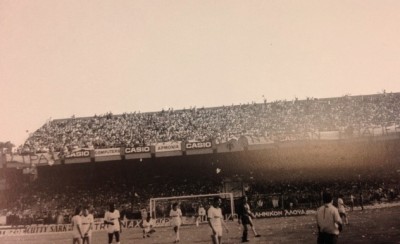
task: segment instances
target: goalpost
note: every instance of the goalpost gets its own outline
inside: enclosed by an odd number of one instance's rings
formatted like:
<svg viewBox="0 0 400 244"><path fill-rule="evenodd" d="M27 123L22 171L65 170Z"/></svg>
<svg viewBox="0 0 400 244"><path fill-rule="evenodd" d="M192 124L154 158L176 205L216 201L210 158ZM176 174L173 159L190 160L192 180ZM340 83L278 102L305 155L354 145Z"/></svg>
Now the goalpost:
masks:
<svg viewBox="0 0 400 244"><path fill-rule="evenodd" d="M230 211L223 213L228 214L233 218L234 214L234 202L233 193L216 193L214 194L189 195L187 196L178 196L166 197L150 198L150 203L149 208L150 212L155 220L157 217L157 213L161 211L165 213L170 210L170 206L174 202L184 203L191 204L194 211L190 212L196 215L197 213L195 209L200 201L206 205L212 205L212 198L218 196L222 198L225 203L228 203L230 207ZM164 211L160 210L162 207ZM169 209L164 209L166 207Z"/></svg>

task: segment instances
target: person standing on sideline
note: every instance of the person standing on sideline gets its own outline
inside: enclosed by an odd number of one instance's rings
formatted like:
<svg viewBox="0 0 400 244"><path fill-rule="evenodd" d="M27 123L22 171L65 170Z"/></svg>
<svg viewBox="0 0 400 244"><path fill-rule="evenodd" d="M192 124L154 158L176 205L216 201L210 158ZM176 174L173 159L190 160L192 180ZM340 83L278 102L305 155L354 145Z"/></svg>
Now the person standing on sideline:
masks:
<svg viewBox="0 0 400 244"><path fill-rule="evenodd" d="M353 194L351 194L350 197L350 205L351 203L350 208L352 212L354 209L354 200L355 198Z"/></svg>
<svg viewBox="0 0 400 244"><path fill-rule="evenodd" d="M359 196L359 204L361 208L361 209L363 212L364 208L363 204L364 198L362 194L362 191L360 191Z"/></svg>
<svg viewBox="0 0 400 244"><path fill-rule="evenodd" d="M222 242L222 224L228 234L229 231L224 221L222 211L220 207L222 202L222 201L220 197L215 197L213 203L213 205L208 209L207 214L208 222L212 230L212 234L211 236L213 243L214 244L221 244Z"/></svg>
<svg viewBox="0 0 400 244"><path fill-rule="evenodd" d="M113 239L114 234L117 244L120 244L120 234L121 230L120 219L120 215L119 210L115 209L115 205L116 204L112 203L109 206L109 211L105 211L104 221L105 225L106 223L108 234L108 243L112 244Z"/></svg>
<svg viewBox="0 0 400 244"><path fill-rule="evenodd" d="M72 229L73 239L73 244L82 244L82 240L83 236L82 231L82 222L80 214L81 212L81 208L79 207L77 207L75 211L74 215L71 220Z"/></svg>
<svg viewBox="0 0 400 244"><path fill-rule="evenodd" d="M175 231L176 237L174 243L176 243L180 241L180 232L179 234L180 227L182 223L182 214L181 210L178 206L178 204L176 201L173 205L171 210L170 211L171 223L173 227L174 233Z"/></svg>
<svg viewBox="0 0 400 244"><path fill-rule="evenodd" d="M242 242L249 242L248 237L248 226L246 225L250 225L255 237L260 237L260 235L256 232L255 227L253 223L252 218L255 218L255 215L251 212L250 207L248 203L248 199L247 196L243 196L241 204L239 205L238 214L238 221L239 225L242 224L244 229L243 228Z"/></svg>
<svg viewBox="0 0 400 244"><path fill-rule="evenodd" d="M196 224L197 228L199 226L199 222L203 222L205 218L206 214L206 211L202 204L200 204L198 209L198 213L197 213L198 215L196 219Z"/></svg>
<svg viewBox="0 0 400 244"><path fill-rule="evenodd" d="M317 244L337 244L339 234L342 227L342 221L340 217L339 212L337 208L333 206L332 201L333 203L332 196L329 192L323 192L322 197L323 201L323 205L318 208L316 215L316 219L318 230L318 235Z"/></svg>

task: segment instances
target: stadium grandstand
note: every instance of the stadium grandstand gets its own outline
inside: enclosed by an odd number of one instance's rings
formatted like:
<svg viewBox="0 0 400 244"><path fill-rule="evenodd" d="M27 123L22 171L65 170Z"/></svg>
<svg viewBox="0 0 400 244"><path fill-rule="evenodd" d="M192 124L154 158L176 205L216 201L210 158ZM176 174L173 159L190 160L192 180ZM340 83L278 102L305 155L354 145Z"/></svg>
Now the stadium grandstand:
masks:
<svg viewBox="0 0 400 244"><path fill-rule="evenodd" d="M395 126L400 122L399 93L384 93L384 94L360 96L346 96L335 98L322 99L310 98L306 100L281 101L259 104L254 103L210 108L200 108L192 107L187 109L177 110L170 109L157 112L144 113L138 112L115 115L109 113L104 115L82 118L59 119L48 122L31 135L20 150L22 152L47 152L51 151L67 153L79 148L95 149L102 148L149 146L160 142L179 141L197 141L201 142L212 141L218 144L243 136L256 137L266 137L273 141L292 140L305 140L323 136L329 136L329 132L336 132L349 137L378 131L385 127L385 133L389 130L395 130Z"/></svg>
<svg viewBox="0 0 400 244"><path fill-rule="evenodd" d="M0 216L5 217L4 224L14 225L68 223L77 201L92 206L96 218L103 216L109 202L116 202L123 215L128 219L140 218L139 210L148 207L150 198L229 192L233 192L235 197L247 195L254 210L260 212L275 209L314 209L321 204L321 191L329 187L336 195L343 194L348 203L351 195L356 196L355 204L361 204L361 195L364 203L398 200L400 176L400 93L385 93L371 95L299 100L254 103L208 108L169 109L156 112L137 112L115 115L111 113L82 118L55 119L46 123L29 136L25 143L13 151L2 149L1 160ZM189 203L181 206L184 215L195 215L195 207ZM157 216L165 215L165 206L156 206Z"/></svg>

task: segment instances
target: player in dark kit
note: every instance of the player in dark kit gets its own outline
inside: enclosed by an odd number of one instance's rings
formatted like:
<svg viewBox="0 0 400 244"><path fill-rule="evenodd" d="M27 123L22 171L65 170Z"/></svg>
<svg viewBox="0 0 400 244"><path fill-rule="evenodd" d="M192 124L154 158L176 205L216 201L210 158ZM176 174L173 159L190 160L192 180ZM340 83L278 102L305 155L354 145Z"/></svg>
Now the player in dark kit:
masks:
<svg viewBox="0 0 400 244"><path fill-rule="evenodd" d="M362 212L364 209L364 205L363 204L364 198L362 192L360 192L359 195L359 204L361 208Z"/></svg>
<svg viewBox="0 0 400 244"><path fill-rule="evenodd" d="M250 225L255 236L256 237L260 237L260 235L256 232L252 219L256 216L251 212L247 197L243 195L242 200L242 201L239 206L238 211L238 220L239 224L242 224L244 229L243 228L242 242L249 242L248 237L248 226L246 225Z"/></svg>

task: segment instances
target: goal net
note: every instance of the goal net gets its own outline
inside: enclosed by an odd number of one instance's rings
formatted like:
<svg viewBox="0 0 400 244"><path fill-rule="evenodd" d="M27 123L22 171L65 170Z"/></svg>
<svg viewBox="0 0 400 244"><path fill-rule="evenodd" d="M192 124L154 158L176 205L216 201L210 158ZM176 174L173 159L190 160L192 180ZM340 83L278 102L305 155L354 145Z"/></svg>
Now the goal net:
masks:
<svg viewBox="0 0 400 244"><path fill-rule="evenodd" d="M218 196L222 199L221 209L224 216L226 220L233 219L234 217L234 204L233 193L218 193L214 194L205 194L199 195L179 196L168 197L150 198L150 204L149 209L154 219L169 218L169 213L174 203L178 203L183 215L182 219L184 224L197 224L202 223L207 221L207 216L206 218L208 208L212 205L214 198Z"/></svg>

